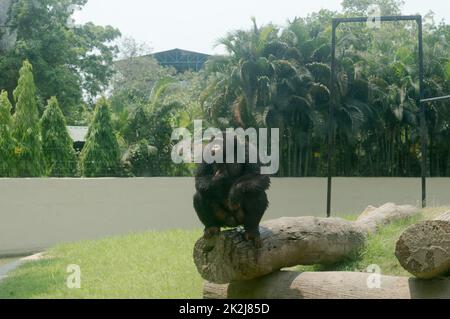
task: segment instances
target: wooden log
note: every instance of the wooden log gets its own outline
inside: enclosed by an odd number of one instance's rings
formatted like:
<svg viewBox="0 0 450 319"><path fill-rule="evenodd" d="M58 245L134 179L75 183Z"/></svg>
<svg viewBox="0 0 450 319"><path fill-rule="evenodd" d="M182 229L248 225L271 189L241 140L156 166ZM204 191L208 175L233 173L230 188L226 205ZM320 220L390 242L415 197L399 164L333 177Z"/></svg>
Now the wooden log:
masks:
<svg viewBox="0 0 450 319"><path fill-rule="evenodd" d="M365 229L367 233L371 234L376 233L378 229L396 221L409 218L418 212L418 208L413 206L407 205L397 205L393 203L388 203L378 208L370 206L360 215L356 222L357 225Z"/></svg>
<svg viewBox="0 0 450 319"><path fill-rule="evenodd" d="M199 272L204 279L217 283L228 283L235 281L247 280L263 276L286 267L290 267L302 264L305 265L334 263L359 250L364 245L365 235L363 231L352 223L337 219L324 219L308 217L300 218L282 218L265 223L261 225L261 236L263 243L262 249L255 249L252 244L243 240L242 234L234 230L223 232L218 237L208 241L202 239L197 242L194 252L194 260Z"/></svg>
<svg viewBox="0 0 450 319"><path fill-rule="evenodd" d="M217 284L206 282L204 286L204 299L211 299L450 299L450 279L444 278L429 281L404 277L398 277L378 275L374 278L374 274L366 273L338 272L327 272L305 273L281 271L269 275L265 277L246 282L242 282L227 284ZM373 284L379 282L379 286Z"/></svg>
<svg viewBox="0 0 450 319"><path fill-rule="evenodd" d="M433 278L450 273L450 211L433 220L420 222L404 231L397 243L396 248L396 256L403 268L418 278L428 279Z"/></svg>
<svg viewBox="0 0 450 319"><path fill-rule="evenodd" d="M255 249L252 243L243 241L241 233L237 230L224 231L218 236L210 240L200 239L196 244L194 250L194 261L201 276L208 281L220 284L254 279L285 268L299 265L332 264L353 256L364 246L367 235L375 231L381 226L398 219L411 216L419 210L413 206L398 206L394 204L387 204L379 208L369 207L355 223L336 218L327 219L311 217L283 218L261 224L261 236L264 246L260 249Z"/></svg>

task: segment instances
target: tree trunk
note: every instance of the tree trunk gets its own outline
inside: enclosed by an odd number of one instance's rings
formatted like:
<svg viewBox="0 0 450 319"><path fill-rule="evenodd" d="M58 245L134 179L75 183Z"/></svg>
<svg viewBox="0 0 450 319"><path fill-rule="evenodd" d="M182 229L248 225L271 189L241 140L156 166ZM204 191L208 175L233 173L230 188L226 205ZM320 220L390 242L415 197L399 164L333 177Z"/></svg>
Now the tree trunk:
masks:
<svg viewBox="0 0 450 319"><path fill-rule="evenodd" d="M419 278L428 279L440 276L450 272L450 211L439 217L435 220L421 222L408 228L402 235L397 243L396 250L396 256L403 268L412 274Z"/></svg>
<svg viewBox="0 0 450 319"><path fill-rule="evenodd" d="M299 265L332 264L353 256L364 246L367 235L376 231L380 227L393 221L411 216L417 212L417 208L410 206L398 206L394 204L387 204L379 208L369 207L359 218L355 223L336 218L326 219L312 217L284 218L263 223L260 228L263 245L262 249L255 249L252 243L243 241L240 230L224 231L218 236L210 240L200 239L194 247L194 261L201 276L208 281L220 284L253 279L269 274L280 269Z"/></svg>
<svg viewBox="0 0 450 319"><path fill-rule="evenodd" d="M220 285L207 282L204 286L204 299L211 299L450 299L450 279L438 279L427 281L402 277L385 276L369 273L332 272L303 273L287 271L281 271L262 278L251 281Z"/></svg>

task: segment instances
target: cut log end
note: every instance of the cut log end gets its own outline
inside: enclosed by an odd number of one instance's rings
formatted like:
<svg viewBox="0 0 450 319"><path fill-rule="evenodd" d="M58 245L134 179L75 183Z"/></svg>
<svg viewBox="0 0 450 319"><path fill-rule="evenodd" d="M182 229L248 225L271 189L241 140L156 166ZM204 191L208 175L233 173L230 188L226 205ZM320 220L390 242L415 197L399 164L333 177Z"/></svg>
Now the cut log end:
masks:
<svg viewBox="0 0 450 319"><path fill-rule="evenodd" d="M402 234L396 245L396 256L403 268L412 274L419 278L428 279L443 275L450 271L450 222L446 220L436 220L432 221L424 221L410 227Z"/></svg>

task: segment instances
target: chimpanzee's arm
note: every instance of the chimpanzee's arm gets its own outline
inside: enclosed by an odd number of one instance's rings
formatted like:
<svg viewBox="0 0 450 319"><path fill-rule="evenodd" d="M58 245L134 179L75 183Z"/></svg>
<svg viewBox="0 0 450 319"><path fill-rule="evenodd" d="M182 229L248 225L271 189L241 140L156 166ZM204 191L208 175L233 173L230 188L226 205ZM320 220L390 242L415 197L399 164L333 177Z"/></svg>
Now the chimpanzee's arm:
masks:
<svg viewBox="0 0 450 319"><path fill-rule="evenodd" d="M228 178L226 174L222 174L211 164L201 164L198 169L196 175L196 190L204 194L211 194L215 193L221 195L219 194L223 194L223 190L226 186L228 182Z"/></svg>
<svg viewBox="0 0 450 319"><path fill-rule="evenodd" d="M203 163L204 164L200 164L196 172L195 177L195 184L197 190L202 193L206 193L210 191L212 187L213 183L213 177L214 171L212 165L210 165Z"/></svg>
<svg viewBox="0 0 450 319"><path fill-rule="evenodd" d="M255 194L259 193L264 192L270 188L270 177L267 175L260 175L260 166L255 164L247 164L244 170L244 175L237 180L234 184L230 191L229 198L231 204L234 205L240 204L246 195Z"/></svg>

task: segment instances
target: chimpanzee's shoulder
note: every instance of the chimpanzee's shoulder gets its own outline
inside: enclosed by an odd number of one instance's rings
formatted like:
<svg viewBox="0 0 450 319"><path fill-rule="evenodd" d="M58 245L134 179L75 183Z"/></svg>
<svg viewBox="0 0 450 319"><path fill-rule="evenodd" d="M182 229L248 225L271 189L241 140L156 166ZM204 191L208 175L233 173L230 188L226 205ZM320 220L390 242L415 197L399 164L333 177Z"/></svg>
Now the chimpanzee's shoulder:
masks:
<svg viewBox="0 0 450 319"><path fill-rule="evenodd" d="M213 167L211 164L205 163L200 163L202 164L197 164L197 165L194 172L195 177L199 177L211 174L213 173Z"/></svg>

